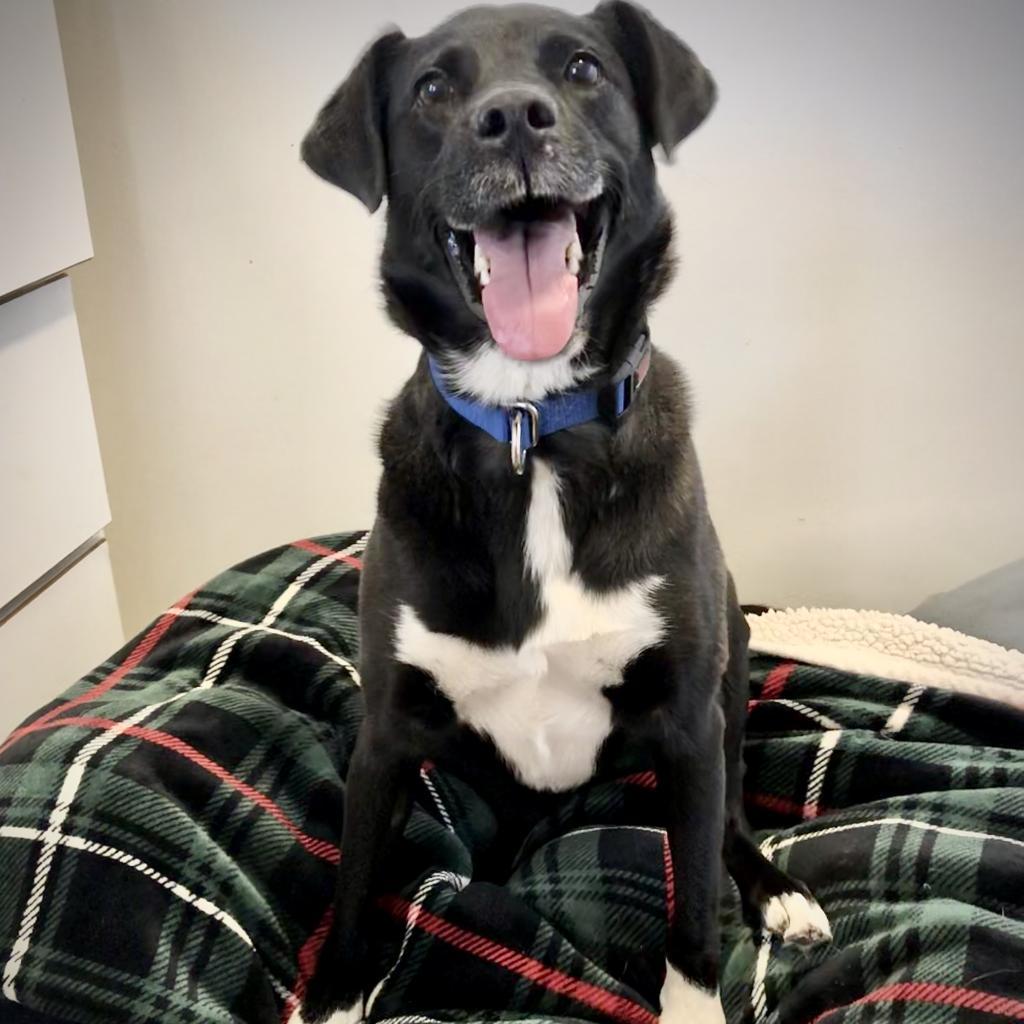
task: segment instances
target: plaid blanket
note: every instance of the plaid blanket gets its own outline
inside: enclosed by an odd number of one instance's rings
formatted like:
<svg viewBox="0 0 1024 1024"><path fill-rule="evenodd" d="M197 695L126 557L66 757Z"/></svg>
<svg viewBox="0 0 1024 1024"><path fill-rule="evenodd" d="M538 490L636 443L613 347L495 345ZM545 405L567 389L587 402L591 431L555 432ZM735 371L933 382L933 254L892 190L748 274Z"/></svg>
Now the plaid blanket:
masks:
<svg viewBox="0 0 1024 1024"><path fill-rule="evenodd" d="M246 561L184 598L118 653L11 735L0 748L0 988L4 998L80 1024L241 1021L256 1024L288 1021L301 997L329 924L347 761L362 714L357 667L357 586L363 535L343 534L285 546ZM931 1022L1024 1020L1024 717L1018 710L939 690L755 656L748 751L748 807L769 854L812 886L833 921L835 943L806 950L751 936L730 892L724 902L723 996L730 1022ZM564 798L535 828L505 885L473 881L473 861L494 835L497 808L485 806L468 782L423 764L406 833L390 861L371 929L380 982L370 1006L369 1019L400 1024L465 1021L621 1021L654 1024L663 963L666 861L653 777L641 764L599 779Z"/></svg>

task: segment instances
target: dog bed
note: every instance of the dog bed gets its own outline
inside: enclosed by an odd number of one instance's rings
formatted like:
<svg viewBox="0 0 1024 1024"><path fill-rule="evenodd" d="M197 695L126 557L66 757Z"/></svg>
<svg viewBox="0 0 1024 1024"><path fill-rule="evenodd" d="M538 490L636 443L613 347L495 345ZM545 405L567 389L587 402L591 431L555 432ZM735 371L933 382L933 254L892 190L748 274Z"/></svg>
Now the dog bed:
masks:
<svg viewBox="0 0 1024 1024"><path fill-rule="evenodd" d="M111 659L13 733L0 748L0 995L0 1020L47 1018L88 1023L286 1022L293 1017L329 925L347 761L362 714L357 667L357 588L364 534L342 534L287 545L237 565L176 604ZM755 618L747 784L748 811L767 853L812 887L832 920L834 942L804 949L750 934L729 891L724 909L723 998L730 1022L987 1022L1024 1020L1024 669L999 647L920 623L809 612ZM495 814L464 781L423 764L408 825L388 864L371 925L379 978L367 1016L393 1024L470 1021L656 1023L666 920L666 853L653 774L637 760L566 796L534 830L504 885L474 880L474 861L495 833Z"/></svg>

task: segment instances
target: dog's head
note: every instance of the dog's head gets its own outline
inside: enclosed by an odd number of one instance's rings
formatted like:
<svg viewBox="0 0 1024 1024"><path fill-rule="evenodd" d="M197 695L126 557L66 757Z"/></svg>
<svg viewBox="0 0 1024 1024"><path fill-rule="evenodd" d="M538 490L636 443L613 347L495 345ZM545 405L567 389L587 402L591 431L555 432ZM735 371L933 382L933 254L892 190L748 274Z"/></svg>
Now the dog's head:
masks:
<svg viewBox="0 0 1024 1024"><path fill-rule="evenodd" d="M714 81L689 48L642 9L622 0L608 0L584 17L532 5L470 8L418 39L393 31L375 41L318 116L303 142L302 158L317 174L359 198L373 212L388 197L387 234L381 266L391 316L442 360L459 387L491 402L540 397L605 369L632 337L620 338L664 281L663 262L671 225L656 183L651 150L659 145L667 154L704 120L715 99Z"/></svg>

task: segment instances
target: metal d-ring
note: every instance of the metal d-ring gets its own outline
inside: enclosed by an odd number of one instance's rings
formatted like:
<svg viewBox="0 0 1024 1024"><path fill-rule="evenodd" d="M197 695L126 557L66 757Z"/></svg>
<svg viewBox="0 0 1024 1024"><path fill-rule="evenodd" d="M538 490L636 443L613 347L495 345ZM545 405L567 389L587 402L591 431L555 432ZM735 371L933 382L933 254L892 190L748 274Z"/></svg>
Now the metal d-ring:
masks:
<svg viewBox="0 0 1024 1024"><path fill-rule="evenodd" d="M525 468L527 451L537 445L539 434L539 413L535 406L527 402L520 402L509 407L510 427L510 446L512 466L516 475L523 475ZM524 414L529 415L530 433L530 443L525 450L522 445L522 426Z"/></svg>

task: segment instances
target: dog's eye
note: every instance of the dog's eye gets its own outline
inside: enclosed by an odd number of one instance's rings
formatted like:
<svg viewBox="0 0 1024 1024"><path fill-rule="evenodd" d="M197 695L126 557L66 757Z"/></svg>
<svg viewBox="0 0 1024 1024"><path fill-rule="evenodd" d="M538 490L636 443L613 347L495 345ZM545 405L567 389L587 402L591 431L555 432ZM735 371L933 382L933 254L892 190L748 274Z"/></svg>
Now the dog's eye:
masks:
<svg viewBox="0 0 1024 1024"><path fill-rule="evenodd" d="M452 96L452 86L442 71L435 70L429 72L420 79L417 85L417 97L422 103L432 105L445 102Z"/></svg>
<svg viewBox="0 0 1024 1024"><path fill-rule="evenodd" d="M589 86L595 85L600 79L602 72L600 63L593 55L580 51L573 56L566 67L565 74L566 80L574 84Z"/></svg>

